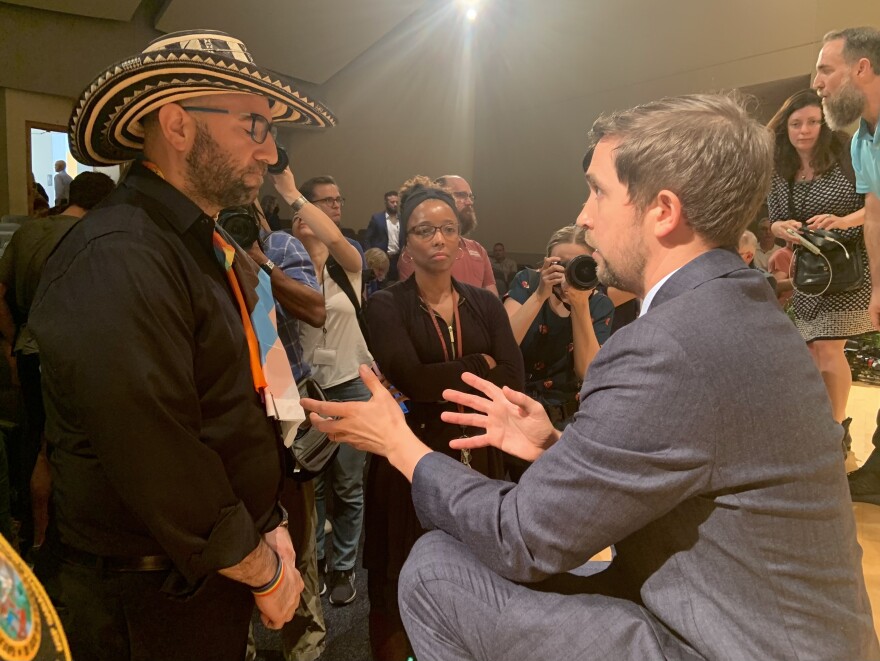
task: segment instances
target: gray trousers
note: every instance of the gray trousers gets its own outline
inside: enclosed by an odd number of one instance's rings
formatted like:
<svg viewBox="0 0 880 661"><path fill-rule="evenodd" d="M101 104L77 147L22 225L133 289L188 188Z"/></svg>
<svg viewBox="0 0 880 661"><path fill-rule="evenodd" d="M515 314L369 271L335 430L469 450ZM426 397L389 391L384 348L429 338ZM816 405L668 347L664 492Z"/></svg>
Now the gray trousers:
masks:
<svg viewBox="0 0 880 661"><path fill-rule="evenodd" d="M483 565L466 546L444 533L435 531L425 535L416 543L401 573L399 585L399 602L403 622L419 661L561 659L605 659L617 661L621 659L702 661L703 657L677 638L636 602L614 594L613 586L607 572L587 577L568 574L557 576L537 584L521 585L502 578Z"/></svg>

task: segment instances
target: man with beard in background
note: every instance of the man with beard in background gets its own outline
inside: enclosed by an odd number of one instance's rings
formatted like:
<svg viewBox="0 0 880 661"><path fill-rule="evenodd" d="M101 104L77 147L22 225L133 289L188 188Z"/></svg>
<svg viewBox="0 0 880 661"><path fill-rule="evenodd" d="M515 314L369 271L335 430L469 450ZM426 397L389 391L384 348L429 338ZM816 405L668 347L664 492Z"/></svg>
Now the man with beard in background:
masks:
<svg viewBox="0 0 880 661"><path fill-rule="evenodd" d="M466 238L477 226L477 219L474 207L475 197L468 182L463 177L456 175L445 175L436 179L436 183L448 191L454 197L459 218L461 242L459 254L452 269L452 275L455 280L491 291L497 296L498 292L490 258L484 247L475 240ZM412 262L405 249L398 264L399 277L401 281L409 277L413 271Z"/></svg>
<svg viewBox="0 0 880 661"><path fill-rule="evenodd" d="M100 166L137 159L118 188L63 238L46 265L31 311L30 324L41 350L55 516L45 546L55 558L50 578L58 585L59 608L75 659L189 659L244 658L251 617L255 604L265 625L276 630L292 618L303 587L278 494L282 483L282 455L276 420L295 426L301 413L290 368L276 334L269 277L214 224L220 209L254 201L268 165L278 161L273 123L294 122L325 126L336 122L327 109L293 91L289 83L255 66L243 42L217 31L197 30L163 35L141 53L111 67L86 88L75 107L69 128L70 149L79 162ZM295 211L308 203L301 197L293 203Z"/></svg>
<svg viewBox="0 0 880 661"><path fill-rule="evenodd" d="M817 71L813 84L822 100L825 118L830 128L840 130L859 120L859 129L853 138L851 148L853 168L856 176L856 192L865 195L864 238L869 258L872 283L872 293L869 310L874 327L880 331L880 143L877 139L877 127L880 120L880 31L870 26L831 32L825 35L817 64ZM874 450L863 466L849 475L850 490L853 501L880 504L880 411L878 411L877 426L873 436Z"/></svg>

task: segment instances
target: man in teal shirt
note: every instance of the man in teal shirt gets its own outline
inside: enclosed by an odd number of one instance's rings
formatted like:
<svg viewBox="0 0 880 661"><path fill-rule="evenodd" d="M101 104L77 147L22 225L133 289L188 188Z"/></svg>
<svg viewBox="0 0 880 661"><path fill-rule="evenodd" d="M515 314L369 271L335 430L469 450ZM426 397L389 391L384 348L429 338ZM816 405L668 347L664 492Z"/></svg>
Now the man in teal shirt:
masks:
<svg viewBox="0 0 880 661"><path fill-rule="evenodd" d="M825 118L832 129L841 129L860 119L859 128L852 141L851 149L857 192L865 195L865 213L864 236L868 253L872 280L872 293L869 310L874 327L880 331L880 139L877 129L880 118L880 30L870 27L860 27L831 32L825 35L817 64L817 71L813 85L822 99ZM854 501L880 504L880 414L878 412L878 427L873 438L875 449L862 468L849 475L850 492Z"/></svg>

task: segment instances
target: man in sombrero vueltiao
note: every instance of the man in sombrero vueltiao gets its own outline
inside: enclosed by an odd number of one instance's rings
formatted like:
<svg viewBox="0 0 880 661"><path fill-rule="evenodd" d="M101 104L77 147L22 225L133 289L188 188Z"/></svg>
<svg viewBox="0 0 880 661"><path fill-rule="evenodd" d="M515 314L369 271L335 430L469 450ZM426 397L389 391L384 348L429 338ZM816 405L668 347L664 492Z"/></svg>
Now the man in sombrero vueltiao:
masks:
<svg viewBox="0 0 880 661"><path fill-rule="evenodd" d="M272 265L259 268L214 225L221 208L250 203L256 198L268 165L278 161L273 124L287 121L321 127L336 123L332 114L275 74L256 67L243 43L223 33L202 30L165 35L137 55L108 68L86 88L74 108L69 127L70 149L79 162L100 166L137 159L119 188L66 235L48 262L29 320L41 347L55 518L49 540L64 625L76 659L244 659L250 618L255 604L266 626L277 629L292 618L303 586L278 496L282 481L282 434L288 442L303 416L287 361L275 331L271 293ZM287 171L278 183L301 214L321 213L296 194L294 177Z"/></svg>

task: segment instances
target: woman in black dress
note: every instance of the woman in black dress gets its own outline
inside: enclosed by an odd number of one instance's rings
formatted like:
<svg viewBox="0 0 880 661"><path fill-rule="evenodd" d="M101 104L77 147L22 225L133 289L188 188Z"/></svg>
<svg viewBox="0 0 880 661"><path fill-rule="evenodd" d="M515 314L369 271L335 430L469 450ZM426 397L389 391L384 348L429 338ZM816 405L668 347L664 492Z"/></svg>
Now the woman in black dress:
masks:
<svg viewBox="0 0 880 661"><path fill-rule="evenodd" d="M789 229L798 231L803 227L831 230L843 244L861 253L865 274L863 286L856 291L814 296L795 291L791 300L794 322L801 333L822 376L830 398L835 419L847 428L846 405L852 382L850 368L843 352L846 339L873 330L867 309L870 297L870 276L863 235L864 213L864 197L855 192L853 167L850 158L848 136L833 131L825 124L821 101L813 90L804 90L789 98L768 125L774 132L776 140L775 169L768 204L772 232L776 237L790 241Z"/></svg>
<svg viewBox="0 0 880 661"><path fill-rule="evenodd" d="M460 460L489 477L504 478L503 455L494 447L468 451L450 450L449 441L468 433L468 429L442 422L440 412L456 410L456 406L443 401L442 391L447 388L464 388L460 375L467 370L498 384L521 390L524 376L522 357L501 302L492 293L452 280L451 269L460 249L459 225L454 198L425 177L417 177L405 183L400 193L401 227L400 245L406 247L414 269L414 276L372 296L368 313L372 352L383 374L408 398L406 420L411 430L432 449ZM368 572L371 647L376 661L405 659L412 654L397 607L397 580L401 568L415 542L423 533L413 508L409 482L383 458L372 456L367 479L364 564Z"/></svg>

